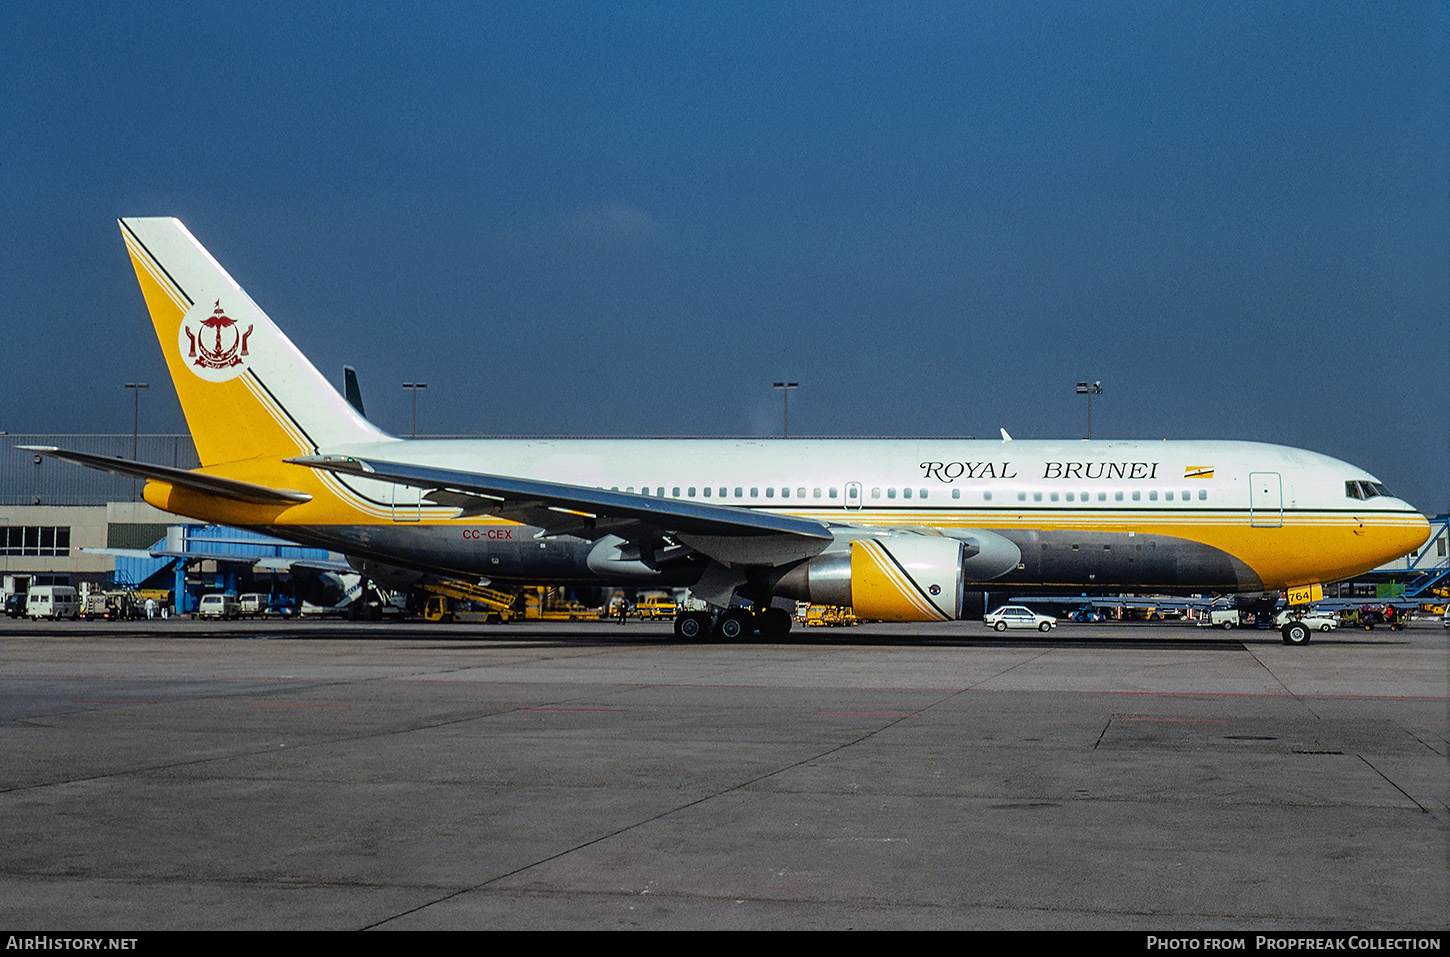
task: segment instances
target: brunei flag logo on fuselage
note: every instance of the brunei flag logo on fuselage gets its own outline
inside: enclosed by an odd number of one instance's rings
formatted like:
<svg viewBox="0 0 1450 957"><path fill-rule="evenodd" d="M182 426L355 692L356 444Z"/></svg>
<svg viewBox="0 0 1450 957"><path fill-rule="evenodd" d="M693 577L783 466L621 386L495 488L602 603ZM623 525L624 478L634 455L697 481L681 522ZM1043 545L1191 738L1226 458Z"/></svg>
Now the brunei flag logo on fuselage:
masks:
<svg viewBox="0 0 1450 957"><path fill-rule="evenodd" d="M244 331L239 328L237 321L227 316L218 299L212 307L206 307L203 302L193 306L181 323L178 338L178 347L190 370L201 378L215 382L231 380L245 370L243 360L248 356L248 342L254 327L250 324Z"/></svg>
<svg viewBox="0 0 1450 957"><path fill-rule="evenodd" d="M1197 479L1211 479L1214 475L1214 467L1210 466L1185 466L1184 478Z"/></svg>

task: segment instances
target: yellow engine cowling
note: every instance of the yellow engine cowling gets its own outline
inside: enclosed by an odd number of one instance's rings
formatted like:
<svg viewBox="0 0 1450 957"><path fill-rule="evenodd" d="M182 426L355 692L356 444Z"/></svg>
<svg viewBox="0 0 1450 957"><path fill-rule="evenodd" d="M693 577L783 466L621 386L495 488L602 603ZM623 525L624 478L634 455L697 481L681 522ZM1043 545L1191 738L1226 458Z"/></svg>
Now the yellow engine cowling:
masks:
<svg viewBox="0 0 1450 957"><path fill-rule="evenodd" d="M883 540L871 539L852 541L851 546L851 604L857 617L887 621L944 621L960 618L964 588L964 575L961 542L951 539L916 536L901 536Z"/></svg>
<svg viewBox="0 0 1450 957"><path fill-rule="evenodd" d="M852 607L858 618L886 621L946 621L960 617L964 592L963 543L951 538L914 535L893 535L854 540L844 547L821 554L788 570L772 583L775 594L815 603Z"/></svg>

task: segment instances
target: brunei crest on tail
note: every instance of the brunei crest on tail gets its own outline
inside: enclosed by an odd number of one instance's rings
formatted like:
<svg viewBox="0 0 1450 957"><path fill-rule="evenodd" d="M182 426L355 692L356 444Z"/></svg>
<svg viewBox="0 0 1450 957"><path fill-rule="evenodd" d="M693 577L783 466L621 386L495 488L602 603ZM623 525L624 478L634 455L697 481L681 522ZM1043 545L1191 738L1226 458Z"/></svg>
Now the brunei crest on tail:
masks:
<svg viewBox="0 0 1450 957"><path fill-rule="evenodd" d="M180 325L178 346L191 371L203 379L216 382L229 380L244 371L244 360L248 355L248 341L254 327L250 324L243 332L234 319L227 316L217 299L211 309L200 302L188 312Z"/></svg>

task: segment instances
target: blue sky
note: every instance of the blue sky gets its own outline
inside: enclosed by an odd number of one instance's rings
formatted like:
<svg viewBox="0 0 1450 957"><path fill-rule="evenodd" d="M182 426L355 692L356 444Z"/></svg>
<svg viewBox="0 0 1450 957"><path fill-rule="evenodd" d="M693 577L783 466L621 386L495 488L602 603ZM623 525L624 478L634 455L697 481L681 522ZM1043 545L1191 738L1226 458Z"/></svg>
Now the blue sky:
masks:
<svg viewBox="0 0 1450 957"><path fill-rule="evenodd" d="M1426 512L1450 511L1450 19L1444 2L1364 3L136 3L8 4L0 12L0 154L6 187L0 305L7 343L0 430L129 431L132 406L121 384L143 378L142 431L179 431L183 424L114 222L121 215L178 215L329 377L356 365L372 417L395 432L411 428L405 380L421 379L420 431L492 434L774 434L780 430L779 378L799 380L790 405L792 434L1082 437L1088 422L1076 380L1102 380L1092 411L1095 437L1244 438L1307 447L1361 464Z"/></svg>

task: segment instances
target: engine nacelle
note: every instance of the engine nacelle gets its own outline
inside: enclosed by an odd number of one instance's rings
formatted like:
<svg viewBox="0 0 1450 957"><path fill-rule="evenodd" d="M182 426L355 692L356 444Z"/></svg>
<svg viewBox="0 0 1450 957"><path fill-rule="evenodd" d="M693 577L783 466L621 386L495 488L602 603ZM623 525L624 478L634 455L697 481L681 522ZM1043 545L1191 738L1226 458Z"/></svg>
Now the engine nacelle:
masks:
<svg viewBox="0 0 1450 957"><path fill-rule="evenodd" d="M849 550L829 551L791 568L772 584L775 594L823 604L851 606L859 617L887 621L945 621L960 617L964 592L963 543L954 539L919 535L897 536L852 540Z"/></svg>

